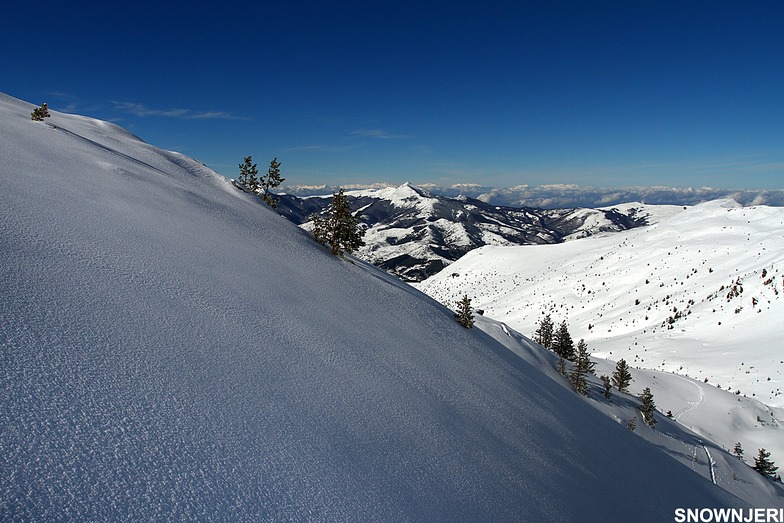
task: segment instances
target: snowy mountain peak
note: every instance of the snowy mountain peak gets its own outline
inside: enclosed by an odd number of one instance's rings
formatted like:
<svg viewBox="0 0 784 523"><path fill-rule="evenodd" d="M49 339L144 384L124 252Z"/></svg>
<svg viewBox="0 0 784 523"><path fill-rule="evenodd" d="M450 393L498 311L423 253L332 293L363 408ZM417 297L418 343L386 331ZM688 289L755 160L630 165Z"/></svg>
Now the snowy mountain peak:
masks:
<svg viewBox="0 0 784 523"><path fill-rule="evenodd" d="M436 200L435 196L413 184L406 182L398 186L348 191L346 194L355 198L370 198L386 200L396 207L410 207L413 205L418 207L427 206L426 210L432 209L430 200Z"/></svg>
<svg viewBox="0 0 784 523"><path fill-rule="evenodd" d="M409 182L404 182L406 183L401 184L399 188L401 190L407 190L412 192L424 198L436 198L433 194L419 186L416 185Z"/></svg>

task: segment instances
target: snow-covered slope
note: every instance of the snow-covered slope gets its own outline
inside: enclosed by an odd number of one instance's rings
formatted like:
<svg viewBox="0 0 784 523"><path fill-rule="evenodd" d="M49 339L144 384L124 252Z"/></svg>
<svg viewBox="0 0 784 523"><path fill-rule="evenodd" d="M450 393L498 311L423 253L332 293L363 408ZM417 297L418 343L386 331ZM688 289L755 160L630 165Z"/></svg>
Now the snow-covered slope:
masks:
<svg viewBox="0 0 784 523"><path fill-rule="evenodd" d="M784 460L784 394L784 354L781 349L781 338L784 333L784 209L766 207L742 208L730 201L716 201L687 209L655 225L601 238L592 238L559 245L479 249L460 260L445 274L438 275L418 285L423 291L448 304L466 293L474 298L474 305L522 332L533 334L543 314L549 313L556 322L567 320L573 339L585 338L593 355L615 361L623 357L633 366L657 371L658 380L638 380L631 389L638 394L647 383L657 395L664 398L659 404L688 426L729 448L738 440L753 451L764 446Z"/></svg>
<svg viewBox="0 0 784 523"><path fill-rule="evenodd" d="M465 197L451 198L432 194L416 186L406 183L400 186L348 191L346 195L353 209L362 210L361 220L367 228L364 240L366 245L357 251L357 256L408 281L420 281L438 272L468 252L484 245L513 245L555 243L598 234L623 230L651 223L663 213L671 212L669 206L653 209L643 204L632 204L610 209L544 209L500 207ZM307 221L312 213L325 212L331 201L331 196L300 198L284 195L279 209L283 215L310 231L311 223Z"/></svg>
<svg viewBox="0 0 784 523"><path fill-rule="evenodd" d="M721 200L689 208L655 225L601 238L591 238L552 246L488 247L470 253L447 271L421 283L420 288L442 302L454 301L465 293L475 297L475 305L523 332L533 333L542 315L549 312L557 322L567 319L574 339L585 338L597 355L618 359L623 357L636 366L679 372L754 397L773 406L784 406L784 355L781 351L781 337L784 332L784 209L769 207L740 208L734 201Z"/></svg>
<svg viewBox="0 0 784 523"><path fill-rule="evenodd" d="M461 329L447 309L369 265L332 257L299 229L200 164L146 144L111 124L56 112L45 124L30 121L31 105L0 94L0 348L0 518L4 520L142 520L517 521L670 520L676 507L743 506L742 502L593 409L525 359L519 358L482 331ZM777 498L749 498L748 503L777 504Z"/></svg>
<svg viewBox="0 0 784 523"><path fill-rule="evenodd" d="M784 486L762 478L752 467L758 448L766 448L773 456L784 456L784 428L772 409L753 399L741 397L681 375L646 369L635 369L629 395L612 389L609 400L605 396L600 376L612 374L615 364L609 360L593 358L595 363L594 374L587 376L588 386L587 403L625 427L631 418L637 422L636 433L697 473L744 499L756 499L757 506L784 504ZM555 354L545 349L501 322L478 315L477 325L510 350L565 387L571 389L567 379L556 372L557 358ZM641 415L639 395L646 386L652 391L657 411L654 415L657 423L654 428L648 428ZM733 448L740 441L745 453L741 461L734 455ZM567 371L571 369L571 364L567 363ZM669 410L671 418L666 417Z"/></svg>

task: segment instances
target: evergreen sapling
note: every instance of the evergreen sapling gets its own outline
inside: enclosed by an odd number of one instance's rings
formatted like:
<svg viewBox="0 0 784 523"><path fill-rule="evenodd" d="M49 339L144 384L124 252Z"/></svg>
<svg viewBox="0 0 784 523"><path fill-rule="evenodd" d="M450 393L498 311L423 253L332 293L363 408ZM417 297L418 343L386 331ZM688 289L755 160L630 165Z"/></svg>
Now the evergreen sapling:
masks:
<svg viewBox="0 0 784 523"><path fill-rule="evenodd" d="M603 391L603 395L606 399L610 399L611 397L612 384L611 383L610 377L606 375L602 375L600 378L602 381Z"/></svg>
<svg viewBox="0 0 784 523"><path fill-rule="evenodd" d="M49 112L47 103L43 103L41 106L33 110L31 114L31 119L34 121L44 121L44 118L51 117Z"/></svg>
<svg viewBox="0 0 784 523"><path fill-rule="evenodd" d="M554 325L549 314L540 320L539 326L535 332L533 340L534 341L547 349L552 350L553 346L554 329Z"/></svg>
<svg viewBox="0 0 784 523"><path fill-rule="evenodd" d="M557 331L555 332L553 340L553 350L559 355L570 361L575 361L576 357L573 341L570 334L565 319L560 325Z"/></svg>
<svg viewBox="0 0 784 523"><path fill-rule="evenodd" d="M278 162L276 157L271 162L266 176L262 176L259 183L259 186L262 191L262 199L272 208L276 210L281 198L275 198L274 195L268 190L280 186L285 179L281 177L280 170L281 162Z"/></svg>
<svg viewBox="0 0 784 523"><path fill-rule="evenodd" d="M741 442L737 442L734 447L733 452L733 453L739 460L744 461L745 461L744 456L743 458L744 453L744 449L742 447Z"/></svg>
<svg viewBox="0 0 784 523"><path fill-rule="evenodd" d="M649 387L644 387L641 397L641 405L640 410L643 416L643 420L648 426L653 427L657 422L654 416L655 410L655 405L652 394Z"/></svg>
<svg viewBox="0 0 784 523"><path fill-rule="evenodd" d="M587 346L584 340L580 339L578 343L578 350L574 367L569 375L569 379L575 391L583 395L587 395L588 390L587 375L593 373L594 363L590 361L590 354L587 350Z"/></svg>
<svg viewBox="0 0 784 523"><path fill-rule="evenodd" d="M458 303L456 317L460 324L467 329L471 329L474 324L474 317L471 308L471 301L466 294Z"/></svg>
<svg viewBox="0 0 784 523"><path fill-rule="evenodd" d="M252 156L244 157L244 163L240 164L239 165L240 174L237 180L240 186L249 192L256 194L259 188L259 182L257 177L258 173L257 164L252 164Z"/></svg>
<svg viewBox="0 0 784 523"><path fill-rule="evenodd" d="M620 359L616 364L616 368L612 375L612 384L617 388L619 392L628 392L628 387L633 379L630 373L628 365L624 359Z"/></svg>
<svg viewBox="0 0 784 523"><path fill-rule="evenodd" d="M362 238L365 232L364 228L359 225L360 210L353 215L342 187L338 193L334 193L332 203L327 216L323 218L317 215L312 215L311 219L313 223L313 235L315 240L322 245L326 244L330 246L332 254L342 257L345 252L350 254L365 244Z"/></svg>
<svg viewBox="0 0 784 523"><path fill-rule="evenodd" d="M754 459L755 465L754 463L753 469L765 476L775 479L777 478L776 472L778 468L770 458L770 453L764 448L758 449L758 454Z"/></svg>

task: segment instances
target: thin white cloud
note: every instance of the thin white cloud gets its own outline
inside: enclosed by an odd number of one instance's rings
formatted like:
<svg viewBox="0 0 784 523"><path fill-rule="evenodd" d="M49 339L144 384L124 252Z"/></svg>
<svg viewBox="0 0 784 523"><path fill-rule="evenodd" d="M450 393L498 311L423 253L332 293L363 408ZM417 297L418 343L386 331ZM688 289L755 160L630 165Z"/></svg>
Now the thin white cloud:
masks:
<svg viewBox="0 0 784 523"><path fill-rule="evenodd" d="M363 129L358 129L351 132L352 136L364 137L387 140L392 139L403 139L410 137L406 135L401 135L391 134L385 130L376 128L372 129L366 128L361 128Z"/></svg>
<svg viewBox="0 0 784 523"><path fill-rule="evenodd" d="M93 113L101 109L101 105L93 102L85 102L79 99L76 95L61 91L51 91L47 94L53 98L53 103L49 103L49 108L65 113L77 113L86 114Z"/></svg>
<svg viewBox="0 0 784 523"><path fill-rule="evenodd" d="M283 152L325 152L330 153L343 152L355 148L354 146L335 146L319 144L315 144L313 145L293 146L282 149Z"/></svg>
<svg viewBox="0 0 784 523"><path fill-rule="evenodd" d="M196 111L184 108L158 109L152 108L140 103L112 101L112 105L115 110L123 113L130 114L140 117L156 116L173 118L188 119L208 119L231 120L247 120L248 118L221 111Z"/></svg>

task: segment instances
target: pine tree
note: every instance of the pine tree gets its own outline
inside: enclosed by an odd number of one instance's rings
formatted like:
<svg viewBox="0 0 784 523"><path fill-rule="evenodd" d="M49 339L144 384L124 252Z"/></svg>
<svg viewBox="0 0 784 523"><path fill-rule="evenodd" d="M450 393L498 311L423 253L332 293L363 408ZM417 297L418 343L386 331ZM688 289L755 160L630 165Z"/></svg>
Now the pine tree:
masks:
<svg viewBox="0 0 784 523"><path fill-rule="evenodd" d="M338 192L333 194L333 200L328 215L324 218L317 215L312 215L314 239L321 244L329 244L332 254L342 257L344 253L351 253L365 244L362 239L365 232L364 228L360 226L359 221L360 211L352 215L350 206L342 188Z"/></svg>
<svg viewBox="0 0 784 523"><path fill-rule="evenodd" d="M611 399L611 392L612 386L611 382L610 377L606 375L602 375L600 378L603 384L603 394L606 399Z"/></svg>
<svg viewBox="0 0 784 523"><path fill-rule="evenodd" d="M43 103L41 106L33 110L31 114L31 119L34 121L43 121L47 117L51 117L49 112L47 103Z"/></svg>
<svg viewBox="0 0 784 523"><path fill-rule="evenodd" d="M259 185L261 190L263 191L262 198L271 208L276 209L280 199L275 197L268 191L279 186L286 179L281 177L280 170L281 162L277 162L277 158L274 158L271 162L266 176L262 176Z"/></svg>
<svg viewBox="0 0 784 523"><path fill-rule="evenodd" d="M553 338L553 350L558 354L570 361L575 361L576 355L573 342L565 320L560 325Z"/></svg>
<svg viewBox="0 0 784 523"><path fill-rule="evenodd" d="M550 315L548 314L540 321L539 326L536 331L533 340L540 345L545 348L552 350L553 346L554 326Z"/></svg>
<svg viewBox="0 0 784 523"><path fill-rule="evenodd" d="M587 375L588 374L595 374L594 368L596 364L590 360L591 353L587 349L587 345L585 341L581 338L578 342L577 349L577 360L579 364L580 360L582 354L582 364Z"/></svg>
<svg viewBox="0 0 784 523"><path fill-rule="evenodd" d="M583 395L587 395L588 390L588 386L586 378L585 373L581 371L578 365L575 366L570 372L568 377L570 382L572 386L576 392Z"/></svg>
<svg viewBox="0 0 784 523"><path fill-rule="evenodd" d="M466 294L464 296L459 303L458 301L457 312L455 315L461 325L467 329L471 329L474 324L474 318L473 314L471 310L471 301Z"/></svg>
<svg viewBox="0 0 784 523"><path fill-rule="evenodd" d="M238 178L238 183L248 191L255 194L259 188L259 182L257 177L258 173L257 164L252 164L252 155L244 158L244 164L239 164L240 174Z"/></svg>
<svg viewBox="0 0 784 523"><path fill-rule="evenodd" d="M645 387L640 398L642 403L640 409L643 416L643 421L651 427L653 427L657 422L654 416L655 410L655 405L652 394L649 387Z"/></svg>
<svg viewBox="0 0 784 523"><path fill-rule="evenodd" d="M755 463L753 467L756 471L765 476L775 479L778 468L773 461L769 460L770 456L770 452L766 452L765 448L759 449L758 454L754 459Z"/></svg>
<svg viewBox="0 0 784 523"><path fill-rule="evenodd" d="M594 363L590 361L590 354L587 350L587 346L584 340L580 339L578 343L578 350L574 367L569 376L569 380L576 392L586 396L588 389L588 384L586 378L587 375L593 373Z"/></svg>
<svg viewBox="0 0 784 523"><path fill-rule="evenodd" d="M634 431L636 428L637 419L636 421L636 414L634 417L630 418L627 422L627 427L630 431Z"/></svg>
<svg viewBox="0 0 784 523"><path fill-rule="evenodd" d="M560 354L557 363L556 368L559 373L560 374L565 376L566 374L566 361Z"/></svg>
<svg viewBox="0 0 784 523"><path fill-rule="evenodd" d="M744 456L743 458L744 450L742 447L741 442L737 442L734 447L733 452L736 457L741 461L745 461Z"/></svg>
<svg viewBox="0 0 784 523"><path fill-rule="evenodd" d="M630 373L628 365L624 359L622 359L617 362L615 370L612 375L612 384L621 392L628 392L628 387L633 379Z"/></svg>

